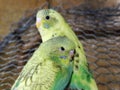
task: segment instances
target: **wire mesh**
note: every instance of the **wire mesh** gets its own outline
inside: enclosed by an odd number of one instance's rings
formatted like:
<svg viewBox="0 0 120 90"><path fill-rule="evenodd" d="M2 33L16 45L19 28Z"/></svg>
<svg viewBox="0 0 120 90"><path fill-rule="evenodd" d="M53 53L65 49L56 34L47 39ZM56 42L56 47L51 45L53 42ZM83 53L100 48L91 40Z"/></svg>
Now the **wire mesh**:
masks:
<svg viewBox="0 0 120 90"><path fill-rule="evenodd" d="M120 90L120 39L120 32L119 28L120 24L120 10L118 5L116 8L107 8L91 10L92 9L82 9L80 5L76 7L63 10L60 11L68 22L72 27L78 37L83 44L86 54L90 68L93 73L97 83L99 90ZM30 15L23 18L16 24L15 23L15 27L0 43L0 90L10 90L10 88L19 74L22 68L32 55L33 53L38 47L41 42L41 39L39 34L35 26L35 16L37 9L36 11L30 14Z"/></svg>

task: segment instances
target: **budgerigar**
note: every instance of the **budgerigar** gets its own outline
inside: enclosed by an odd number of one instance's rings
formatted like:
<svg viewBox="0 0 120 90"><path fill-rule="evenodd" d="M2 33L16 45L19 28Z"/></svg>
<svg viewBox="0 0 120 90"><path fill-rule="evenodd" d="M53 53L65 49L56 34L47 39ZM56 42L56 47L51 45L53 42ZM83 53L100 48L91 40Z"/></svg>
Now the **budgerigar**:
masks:
<svg viewBox="0 0 120 90"><path fill-rule="evenodd" d="M64 36L68 38L74 42L76 47L75 46L76 54L74 60L74 69L72 77L70 84L70 88L75 89L82 90L80 89L87 90L98 90L96 83L93 77L88 68L88 66L85 54L83 48L82 44L79 41L79 40L73 31L64 19L61 14L56 11L52 9L45 9L38 11L36 18L36 26L38 29L41 35L42 39L43 43L44 42L52 38L54 38L60 36Z"/></svg>
<svg viewBox="0 0 120 90"><path fill-rule="evenodd" d="M11 90L64 90L70 81L71 80L71 76L73 71L73 59L75 51L74 52L75 45L71 40L65 37L58 37L51 39L41 44L40 46L35 52L31 58L27 63L20 74L18 78L15 82Z"/></svg>

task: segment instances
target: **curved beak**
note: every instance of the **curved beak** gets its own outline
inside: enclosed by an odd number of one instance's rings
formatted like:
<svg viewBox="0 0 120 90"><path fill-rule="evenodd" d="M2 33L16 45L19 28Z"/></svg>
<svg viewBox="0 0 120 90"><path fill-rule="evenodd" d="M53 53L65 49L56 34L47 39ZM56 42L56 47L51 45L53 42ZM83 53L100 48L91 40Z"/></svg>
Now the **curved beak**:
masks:
<svg viewBox="0 0 120 90"><path fill-rule="evenodd" d="M71 50L69 53L71 59L73 60L74 58L75 50Z"/></svg>
<svg viewBox="0 0 120 90"><path fill-rule="evenodd" d="M36 27L39 28L41 24L41 20L43 20L41 18L37 18L36 21Z"/></svg>

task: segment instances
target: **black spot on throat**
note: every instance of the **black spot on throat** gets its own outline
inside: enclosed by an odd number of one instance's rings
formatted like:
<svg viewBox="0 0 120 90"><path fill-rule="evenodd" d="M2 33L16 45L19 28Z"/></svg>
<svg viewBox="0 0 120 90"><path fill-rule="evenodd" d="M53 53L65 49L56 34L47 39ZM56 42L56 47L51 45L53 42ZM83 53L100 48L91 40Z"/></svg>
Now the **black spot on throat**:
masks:
<svg viewBox="0 0 120 90"><path fill-rule="evenodd" d="M79 57L79 56L78 52L75 56L78 57Z"/></svg>
<svg viewBox="0 0 120 90"><path fill-rule="evenodd" d="M78 65L75 65L75 68L78 69L79 68Z"/></svg>

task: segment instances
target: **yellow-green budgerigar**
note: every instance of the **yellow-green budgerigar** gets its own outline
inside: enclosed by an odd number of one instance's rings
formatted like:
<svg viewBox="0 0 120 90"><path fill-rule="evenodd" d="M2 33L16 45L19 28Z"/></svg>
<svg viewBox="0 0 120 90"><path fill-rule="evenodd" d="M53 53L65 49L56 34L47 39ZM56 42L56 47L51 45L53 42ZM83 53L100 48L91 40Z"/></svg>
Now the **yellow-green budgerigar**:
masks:
<svg viewBox="0 0 120 90"><path fill-rule="evenodd" d="M52 9L45 9L38 11L36 18L36 26L38 29L41 35L42 39L43 43L44 42L52 38L58 37L60 36L64 36L68 38L74 42L75 46L76 54L74 60L74 68L70 84L69 88L70 87L71 89L84 90L98 90L96 83L93 77L88 68L88 66L86 58L82 45L79 41L79 40L73 31L64 19L61 14L56 11Z"/></svg>
<svg viewBox="0 0 120 90"><path fill-rule="evenodd" d="M64 90L70 81L73 70L73 59L75 51L74 52L75 45L71 40L65 37L57 37L53 39L51 39L41 44L40 46L35 52L31 58L27 63L20 74L18 78L13 85L11 90Z"/></svg>

